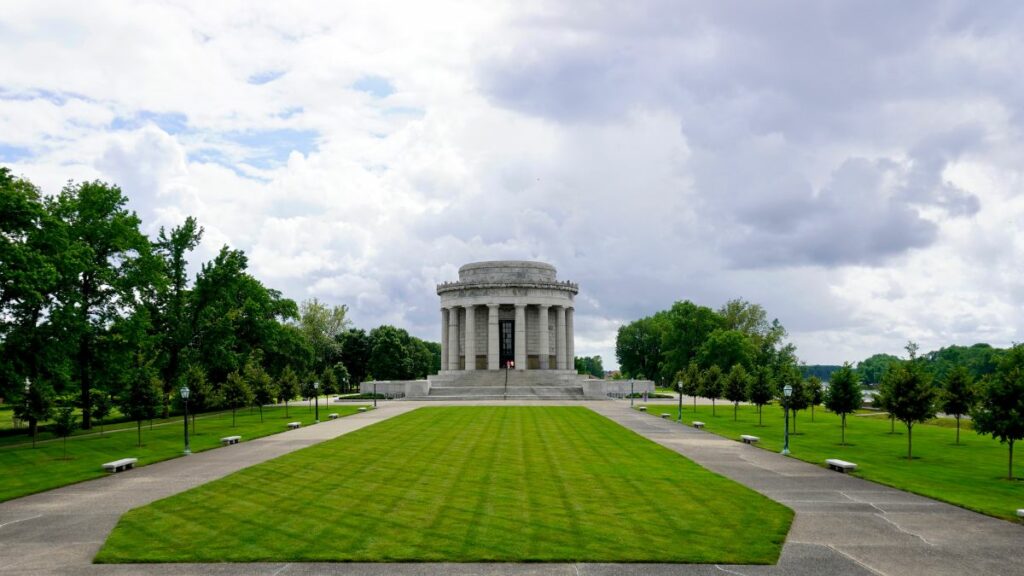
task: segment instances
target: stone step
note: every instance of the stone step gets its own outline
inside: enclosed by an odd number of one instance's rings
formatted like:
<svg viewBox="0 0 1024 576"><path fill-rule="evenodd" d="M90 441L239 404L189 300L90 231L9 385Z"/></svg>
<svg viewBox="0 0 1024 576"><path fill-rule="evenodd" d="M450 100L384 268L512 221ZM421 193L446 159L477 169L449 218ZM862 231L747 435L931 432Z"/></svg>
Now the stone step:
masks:
<svg viewBox="0 0 1024 576"><path fill-rule="evenodd" d="M506 390L505 386L479 386L475 387L459 386L450 387L442 386L436 387L432 386L429 392L429 396L439 397L450 396L472 397L489 396L507 396L526 397L531 396L547 398L576 397L583 398L584 392L582 386L509 386Z"/></svg>

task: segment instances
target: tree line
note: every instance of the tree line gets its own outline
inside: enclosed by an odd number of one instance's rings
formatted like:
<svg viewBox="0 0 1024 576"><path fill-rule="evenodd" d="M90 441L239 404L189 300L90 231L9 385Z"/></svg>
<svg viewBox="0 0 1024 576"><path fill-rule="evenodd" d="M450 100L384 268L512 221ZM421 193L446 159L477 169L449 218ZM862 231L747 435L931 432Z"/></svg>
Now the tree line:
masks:
<svg viewBox="0 0 1024 576"><path fill-rule="evenodd" d="M964 367L974 379L980 379L995 372L1000 361L1006 350L994 347L985 343L980 343L970 346L950 346L920 355L917 360L924 364L930 372L939 378L944 378L949 371L957 367ZM855 364L855 369L861 382L868 386L876 386L880 384L885 373L891 365L897 365L902 361L899 357L891 354L877 353ZM842 366L834 365L807 365L800 367L805 376L814 375L827 382L832 374Z"/></svg>
<svg viewBox="0 0 1024 576"><path fill-rule="evenodd" d="M193 216L169 230L162 228L152 239L141 231L142 224L118 186L98 181L67 184L57 196L45 196L35 185L0 166L0 399L14 405L17 418L27 421L33 437L38 423L51 418L58 403L79 408L82 428L88 429L116 408L134 421L170 414L182 384L191 388L190 409L236 408L249 403L264 404L310 394L312 381L321 383L320 393L345 391L368 379L401 379L422 377L440 368L440 344L417 339L398 327L381 326L368 331L351 326L345 306L329 306L314 299L298 304L260 282L249 271L245 252L225 246L190 279L189 258L202 239L204 231Z"/></svg>

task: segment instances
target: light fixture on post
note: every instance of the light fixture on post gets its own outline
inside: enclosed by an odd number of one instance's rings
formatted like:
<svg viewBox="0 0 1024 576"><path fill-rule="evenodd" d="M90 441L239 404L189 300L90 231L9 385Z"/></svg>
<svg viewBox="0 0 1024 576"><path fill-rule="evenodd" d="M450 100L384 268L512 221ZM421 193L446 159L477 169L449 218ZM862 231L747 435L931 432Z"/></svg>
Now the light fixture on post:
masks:
<svg viewBox="0 0 1024 576"><path fill-rule="evenodd" d="M188 421L188 399L190 395L190 389L186 386L182 386L179 391L181 397L184 405L184 443L185 445L184 454L187 455L191 454L190 445Z"/></svg>
<svg viewBox="0 0 1024 576"><path fill-rule="evenodd" d="M793 389L791 385L787 384L783 389L784 403L785 425L784 446L782 452L783 455L787 455L790 453L789 446L789 417L788 415L790 399Z"/></svg>
<svg viewBox="0 0 1024 576"><path fill-rule="evenodd" d="M318 401L319 393L318 391L320 386L319 382L314 381L313 386L314 390L315 406L315 423L319 423Z"/></svg>

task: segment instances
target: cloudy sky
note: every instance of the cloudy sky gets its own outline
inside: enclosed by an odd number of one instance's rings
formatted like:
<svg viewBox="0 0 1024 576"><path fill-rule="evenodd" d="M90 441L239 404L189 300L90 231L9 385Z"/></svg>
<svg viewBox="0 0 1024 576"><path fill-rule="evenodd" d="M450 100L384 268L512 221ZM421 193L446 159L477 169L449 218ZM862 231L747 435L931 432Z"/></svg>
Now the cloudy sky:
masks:
<svg viewBox="0 0 1024 576"><path fill-rule="evenodd" d="M786 326L807 363L856 361L876 352L900 353L909 338L928 350L951 344L1017 342L1024 327L1024 230L1024 118L1024 5L1017 1L827 2L356 2L52 2L6 1L0 14L0 162L54 194L67 180L102 179L121 185L150 232L195 214L207 231L197 259L207 259L224 243L247 251L255 276L297 300L313 297L348 306L362 328L390 322L424 338L440 339L437 282L456 279L460 264L486 259L538 259L556 264L560 278L578 281L577 355L599 354L613 366L616 326L686 299L716 307L737 296L763 305Z"/></svg>

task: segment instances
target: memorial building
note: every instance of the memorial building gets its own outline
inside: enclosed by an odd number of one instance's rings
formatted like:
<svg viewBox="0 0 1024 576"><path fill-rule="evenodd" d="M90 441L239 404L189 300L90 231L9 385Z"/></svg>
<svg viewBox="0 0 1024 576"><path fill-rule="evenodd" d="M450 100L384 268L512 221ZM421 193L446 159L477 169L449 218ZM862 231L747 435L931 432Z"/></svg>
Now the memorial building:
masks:
<svg viewBox="0 0 1024 576"><path fill-rule="evenodd" d="M494 370L500 369L574 371L574 313L573 300L578 291L578 285L557 279L555 267L546 263L522 261L491 261L466 264L459 269L459 281L442 283L436 288L441 301L442 373L453 371Z"/></svg>

